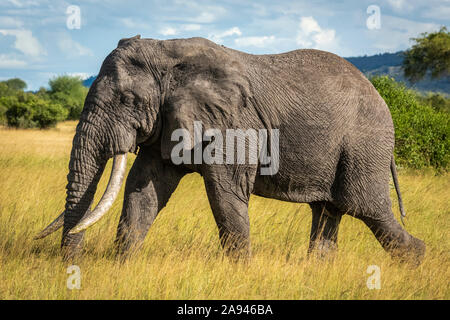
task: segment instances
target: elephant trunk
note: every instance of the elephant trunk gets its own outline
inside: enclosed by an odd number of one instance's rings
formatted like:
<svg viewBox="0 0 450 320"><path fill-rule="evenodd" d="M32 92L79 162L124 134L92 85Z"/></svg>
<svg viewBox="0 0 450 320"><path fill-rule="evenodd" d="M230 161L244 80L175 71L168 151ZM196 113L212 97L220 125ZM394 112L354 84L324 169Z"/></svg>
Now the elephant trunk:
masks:
<svg viewBox="0 0 450 320"><path fill-rule="evenodd" d="M76 130L70 158L66 200L65 211L34 238L40 239L63 227L61 246L63 250L64 259L70 259L78 254L81 250L85 229L99 220L111 207L121 188L125 175L126 169L127 153L135 148L135 133L131 130L127 130L125 126L118 121L114 122L101 106L90 102L85 102L85 107ZM110 157L114 158L111 176L106 190L97 207L91 212L90 208L100 179L107 161Z"/></svg>
<svg viewBox="0 0 450 320"><path fill-rule="evenodd" d="M68 183L66 187L67 193L64 217L64 222L62 240L61 245L63 249L64 259L70 259L80 252L85 232L70 235L70 231L82 218L90 213L90 206L93 200L97 186L107 162L107 157L101 154L102 148L101 136L99 134L100 123L94 119L89 121L83 121L82 119L77 127L77 131L73 141L73 145L69 165L69 173L67 177Z"/></svg>
<svg viewBox="0 0 450 320"><path fill-rule="evenodd" d="M69 231L69 234L75 234L83 231L101 219L104 214L110 209L114 202L119 192L122 185L126 170L127 158L127 154L120 154L114 156L113 165L109 182L105 192L94 210L86 215L78 224Z"/></svg>

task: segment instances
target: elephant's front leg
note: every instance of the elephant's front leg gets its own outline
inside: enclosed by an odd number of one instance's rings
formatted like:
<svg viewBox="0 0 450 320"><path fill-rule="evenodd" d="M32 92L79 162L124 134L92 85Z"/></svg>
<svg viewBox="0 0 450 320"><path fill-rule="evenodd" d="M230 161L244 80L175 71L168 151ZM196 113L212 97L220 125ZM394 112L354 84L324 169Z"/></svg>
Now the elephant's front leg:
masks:
<svg viewBox="0 0 450 320"><path fill-rule="evenodd" d="M124 203L117 231L116 243L120 254L124 254L128 255L140 247L149 229L159 212L166 204L184 174L179 168L162 162L159 150L154 150L148 148L141 148L128 176L125 191Z"/></svg>
<svg viewBox="0 0 450 320"><path fill-rule="evenodd" d="M322 202L309 203L312 210L312 221L310 238L310 242L307 254L316 253L319 258L333 257L337 249L337 239L339 226L342 216L335 207L330 204L331 203Z"/></svg>
<svg viewBox="0 0 450 320"><path fill-rule="evenodd" d="M221 244L225 251L225 253L235 259L240 258L248 258L250 254L249 222L248 209L249 198L253 188L255 172L254 168L246 168L234 166L209 166L203 173L207 193L213 214L218 227Z"/></svg>

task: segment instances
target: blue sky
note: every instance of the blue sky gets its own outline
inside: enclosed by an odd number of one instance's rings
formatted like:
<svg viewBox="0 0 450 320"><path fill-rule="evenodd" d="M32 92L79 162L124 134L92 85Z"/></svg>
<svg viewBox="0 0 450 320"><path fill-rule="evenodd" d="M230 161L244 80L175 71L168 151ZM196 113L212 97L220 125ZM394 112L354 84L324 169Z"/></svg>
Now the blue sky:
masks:
<svg viewBox="0 0 450 320"><path fill-rule="evenodd" d="M301 48L315 48L333 52L345 57L396 51L406 49L411 45L410 38L425 32L435 31L441 26L450 26L450 0L369 0L355 1L345 0L325 1L299 0L265 1L230 0L218 1L194 0L126 0L87 0L83 1L37 0L0 0L0 80L16 77L24 79L28 84L28 89L34 90L47 85L49 78L62 74L72 74L86 77L97 73L103 60L116 46L119 39L139 34L143 37L161 39L201 36L235 49L251 53L278 53ZM67 20L74 21L66 11L73 4L80 9L80 29L67 27ZM370 5L376 5L380 10L380 28L368 28L367 19L373 15L373 11L367 12Z"/></svg>

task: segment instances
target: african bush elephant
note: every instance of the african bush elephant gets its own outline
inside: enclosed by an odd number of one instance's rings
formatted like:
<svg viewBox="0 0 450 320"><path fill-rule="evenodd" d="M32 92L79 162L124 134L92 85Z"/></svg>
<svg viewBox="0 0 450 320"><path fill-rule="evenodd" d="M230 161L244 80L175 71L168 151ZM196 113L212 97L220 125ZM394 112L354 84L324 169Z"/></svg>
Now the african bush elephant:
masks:
<svg viewBox="0 0 450 320"><path fill-rule="evenodd" d="M65 211L36 237L41 238L63 226L62 242L63 256L67 259L75 257L81 249L85 229L101 218L111 206L119 191L125 174L127 153L139 151L126 181L125 198L116 239L120 253L127 253L141 244L158 213L166 204L182 177L188 173L197 172L203 177L209 201L218 227L221 243L227 254L247 257L250 250L248 206L250 194L287 201L310 204L313 214L309 251L325 255L336 248L339 223L344 213L360 219L368 226L384 249L402 260L419 263L425 252L425 243L406 232L395 219L391 208L389 181L392 173L402 214L403 210L393 154L394 144L394 127L388 107L372 85L351 63L331 53L306 49L271 55L253 55L230 49L202 38L164 40L144 39L136 37L120 40L117 47L104 61L98 76L89 91L74 139L70 158ZM278 167L274 174L261 175L262 163L173 163L171 156L176 143L172 135L175 129L184 129L193 136L195 122L200 122L207 129L214 129L224 132L229 129L278 130L278 147L270 156L278 156ZM97 207L92 212L89 208L107 160L112 156L114 160L109 184ZM205 148L209 143L202 141L190 148L183 149L190 158L195 147Z"/></svg>

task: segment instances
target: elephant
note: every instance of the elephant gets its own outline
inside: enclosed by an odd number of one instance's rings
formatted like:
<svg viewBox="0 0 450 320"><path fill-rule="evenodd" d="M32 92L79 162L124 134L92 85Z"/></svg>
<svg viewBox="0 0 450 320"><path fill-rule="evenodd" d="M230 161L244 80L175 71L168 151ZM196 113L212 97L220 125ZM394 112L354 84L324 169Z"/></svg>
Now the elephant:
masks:
<svg viewBox="0 0 450 320"><path fill-rule="evenodd" d="M126 179L124 201L116 236L116 244L120 256L126 256L140 248L148 231L158 214L165 206L183 176L196 171L202 176L213 215L217 224L220 242L226 255L239 258L251 256L248 205L251 194L284 201L309 204L313 212L308 253L328 258L336 252L339 225L343 215L348 214L364 222L384 249L395 259L420 264L425 254L425 242L410 235L394 217L390 197L390 180L392 175L402 217L404 213L394 157L394 126L388 106L367 78L348 61L332 53L314 49L301 49L279 54L254 55L235 50L202 38L158 40L137 36L119 40L117 47L105 58L98 75L88 92L73 141L70 157L65 211L35 238L42 238L62 227L62 257L67 260L77 258L81 252L85 230L103 216L110 209L123 183L128 153L138 154ZM175 164L171 156L178 142L172 138L175 130L182 129L192 138L196 121L206 128L224 132L230 129L268 130L271 137L278 131L278 148L271 150L271 156L279 155L277 169L270 174L262 174L264 164L259 160L252 163L198 163L190 161ZM113 163L110 180L103 196L95 208L90 209L98 183L107 162L112 157ZM182 150L192 160L195 148L207 148L213 140L196 142Z"/></svg>

